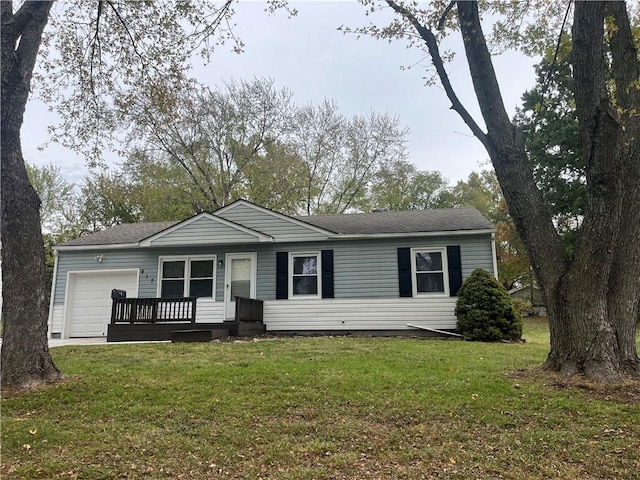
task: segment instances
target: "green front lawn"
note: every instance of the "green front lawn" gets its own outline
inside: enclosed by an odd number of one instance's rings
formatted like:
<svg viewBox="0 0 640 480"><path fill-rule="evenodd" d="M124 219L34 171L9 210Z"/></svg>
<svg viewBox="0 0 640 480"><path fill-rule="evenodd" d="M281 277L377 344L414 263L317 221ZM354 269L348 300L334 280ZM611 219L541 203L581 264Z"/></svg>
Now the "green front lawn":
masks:
<svg viewBox="0 0 640 480"><path fill-rule="evenodd" d="M67 376L67 382L44 390L18 395L5 392L2 407L2 478L154 479L159 478L311 479L532 478L640 478L640 388L634 384L603 390L578 381L568 384L539 372L548 348L548 334L544 320L529 320L525 326L526 344L486 344L447 340L333 337L263 339L255 341L195 344L110 345L51 349L57 364Z"/></svg>

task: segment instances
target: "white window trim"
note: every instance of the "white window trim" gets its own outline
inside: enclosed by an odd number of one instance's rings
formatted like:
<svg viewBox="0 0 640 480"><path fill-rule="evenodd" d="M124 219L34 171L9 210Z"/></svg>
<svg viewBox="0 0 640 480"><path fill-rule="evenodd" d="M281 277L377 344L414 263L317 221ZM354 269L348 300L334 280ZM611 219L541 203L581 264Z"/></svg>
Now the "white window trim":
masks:
<svg viewBox="0 0 640 480"><path fill-rule="evenodd" d="M413 297L435 297L433 296L445 297L449 297L449 281L448 274L447 251L446 247L416 247L411 249L411 263L412 285L412 291ZM444 292L417 292L417 277L416 254L417 252L437 253L441 253Z"/></svg>
<svg viewBox="0 0 640 480"><path fill-rule="evenodd" d="M309 299L322 298L322 276L321 255L321 251L309 251L305 252L289 252L288 275L288 299ZM316 256L317 258L317 294L309 294L305 295L299 294L294 295L293 288L293 280L294 276L293 271L294 257L303 257Z"/></svg>
<svg viewBox="0 0 640 480"><path fill-rule="evenodd" d="M212 295L211 297L201 297L202 298L211 298L214 302L216 298L217 272L217 255L193 255L189 256L159 256L158 261L157 288L157 297L161 297L162 287L162 266L164 262L171 261L185 261L185 271L183 296L187 298L187 290L188 290L191 278L191 261L196 260L210 260L213 262Z"/></svg>

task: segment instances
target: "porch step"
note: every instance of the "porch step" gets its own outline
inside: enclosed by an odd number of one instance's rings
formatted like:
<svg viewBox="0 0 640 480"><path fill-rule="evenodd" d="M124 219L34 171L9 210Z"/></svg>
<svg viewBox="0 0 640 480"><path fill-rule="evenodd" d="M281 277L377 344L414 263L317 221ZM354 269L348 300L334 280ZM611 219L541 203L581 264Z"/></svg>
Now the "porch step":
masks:
<svg viewBox="0 0 640 480"><path fill-rule="evenodd" d="M237 336L242 337L251 337L258 336L266 332L266 327L263 322L259 321L253 322L249 322L243 321L238 323L238 331Z"/></svg>
<svg viewBox="0 0 640 480"><path fill-rule="evenodd" d="M217 329L213 330L201 329L190 329L188 330L177 330L171 332L171 340L173 343L180 342L209 342L213 340L227 338L229 335L229 329Z"/></svg>
<svg viewBox="0 0 640 480"><path fill-rule="evenodd" d="M107 342L140 341L171 341L172 332L183 330L230 330L229 325L220 323L201 323L197 324L163 323L151 324L153 323L139 323L133 324L120 323L116 324L109 324L108 329Z"/></svg>

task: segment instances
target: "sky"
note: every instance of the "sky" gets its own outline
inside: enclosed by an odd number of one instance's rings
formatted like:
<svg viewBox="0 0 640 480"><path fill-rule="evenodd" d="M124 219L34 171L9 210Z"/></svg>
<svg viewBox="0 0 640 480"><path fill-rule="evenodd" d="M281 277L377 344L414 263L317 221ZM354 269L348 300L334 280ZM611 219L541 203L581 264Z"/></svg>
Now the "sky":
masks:
<svg viewBox="0 0 640 480"><path fill-rule="evenodd" d="M487 167L488 157L482 146L451 107L441 86L426 86L425 81L430 64L420 49L407 49L405 43L384 41L340 32L336 29L343 24L352 27L362 26L377 18L382 23L391 13L366 18L364 7L353 0L336 1L290 1L291 5L300 12L291 19L283 10L269 16L265 11L265 4L258 1L242 1L236 7L234 32L244 41L244 53L237 54L230 51L230 46L220 46L207 65L201 65L196 58L193 63L193 74L201 82L214 87L224 81L268 77L274 80L277 88L286 87L293 93L293 100L298 104L318 104L325 99L334 99L345 116L364 115L372 111L397 116L401 125L409 128L407 148L410 160L421 170L439 171L452 183L466 179L470 173ZM63 176L73 183L80 183L87 170L84 159L54 143L42 148L48 137L47 126L56 123L56 116L41 102L33 97L27 106L22 136L24 157L27 162L39 165L52 163L60 166ZM513 115L524 91L533 87L535 80L533 66L537 60L512 52L495 58L494 62L508 114ZM482 125L462 51L459 35L448 38L445 47L460 53L448 67L450 77L459 97L478 123ZM120 159L111 153L105 157L109 163L117 163Z"/></svg>

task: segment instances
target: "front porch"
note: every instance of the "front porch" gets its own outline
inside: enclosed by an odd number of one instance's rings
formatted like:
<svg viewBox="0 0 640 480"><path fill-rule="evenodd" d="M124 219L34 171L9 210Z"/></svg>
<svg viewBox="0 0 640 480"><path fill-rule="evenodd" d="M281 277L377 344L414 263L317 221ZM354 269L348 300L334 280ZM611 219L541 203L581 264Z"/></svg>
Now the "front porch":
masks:
<svg viewBox="0 0 640 480"><path fill-rule="evenodd" d="M180 337L187 338L186 332L202 332L201 338L206 338L209 331L209 339L228 336L251 337L264 333L265 327L263 320L263 300L235 297L235 318L231 321L226 321L223 314L217 315L219 322L197 322L197 309L198 299L194 297L181 297L179 298L113 298L111 317L107 332L107 342L138 341L162 341Z"/></svg>

